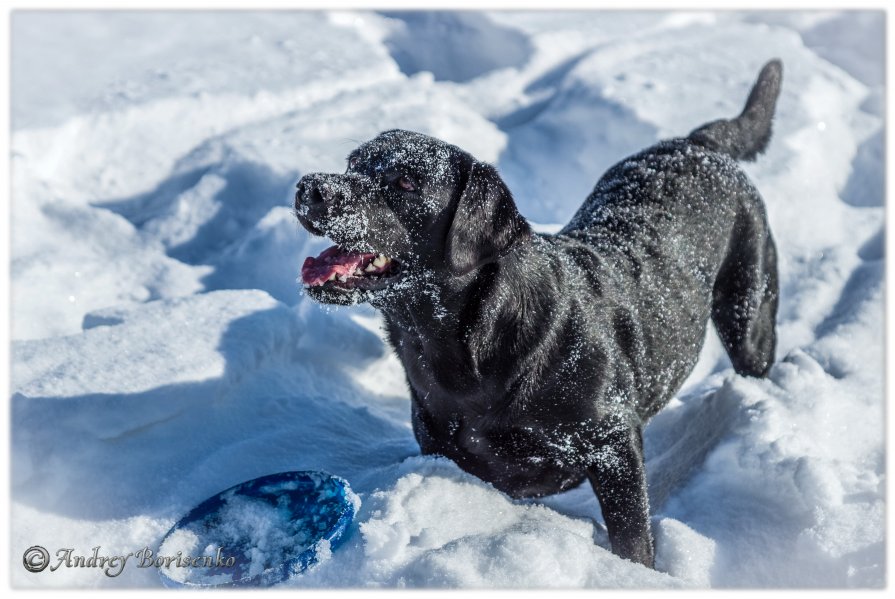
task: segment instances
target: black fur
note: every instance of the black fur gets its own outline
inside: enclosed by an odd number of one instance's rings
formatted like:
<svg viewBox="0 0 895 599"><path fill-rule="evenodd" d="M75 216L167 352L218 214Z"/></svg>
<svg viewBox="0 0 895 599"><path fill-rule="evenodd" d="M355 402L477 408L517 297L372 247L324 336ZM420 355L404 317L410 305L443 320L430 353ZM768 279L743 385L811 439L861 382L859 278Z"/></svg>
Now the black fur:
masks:
<svg viewBox="0 0 895 599"><path fill-rule="evenodd" d="M411 395L413 430L424 454L441 454L513 497L534 497L566 490L588 478L598 496L614 553L652 567L653 550L642 448L643 425L674 396L696 361L711 317L739 374L764 377L774 360L777 283L775 250L760 195L732 159L751 159L766 146L781 75L780 61L772 61L763 70L740 118L705 125L686 138L664 141L610 168L567 226L557 235L533 234L496 171L456 147L416 133L389 130L354 151L346 175L308 175L300 182L295 209L303 226L350 249L381 252L397 259L402 268L382 290L341 289L330 284L306 289L311 296L328 303L370 302L382 311L390 340L405 367ZM414 183L412 192L397 184L403 176Z"/></svg>
<svg viewBox="0 0 895 599"><path fill-rule="evenodd" d="M778 60L772 60L765 65L761 71L742 112L737 118L730 120L720 120L709 123L697 129L690 134L689 139L712 150L727 154L737 160L751 161L764 151L771 138L773 113L782 80L782 63Z"/></svg>

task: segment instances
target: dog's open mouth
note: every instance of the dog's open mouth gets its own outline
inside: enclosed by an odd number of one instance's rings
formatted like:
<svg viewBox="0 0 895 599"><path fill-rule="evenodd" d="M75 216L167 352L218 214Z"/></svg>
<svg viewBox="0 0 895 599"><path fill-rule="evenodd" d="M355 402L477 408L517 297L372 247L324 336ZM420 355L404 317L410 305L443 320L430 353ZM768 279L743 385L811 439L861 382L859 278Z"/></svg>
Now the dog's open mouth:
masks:
<svg viewBox="0 0 895 599"><path fill-rule="evenodd" d="M382 254L371 253L351 252L334 245L322 252L318 257L306 257L301 270L302 282L308 287L332 287L346 289L374 290L383 288L399 275L400 267L399 262Z"/></svg>

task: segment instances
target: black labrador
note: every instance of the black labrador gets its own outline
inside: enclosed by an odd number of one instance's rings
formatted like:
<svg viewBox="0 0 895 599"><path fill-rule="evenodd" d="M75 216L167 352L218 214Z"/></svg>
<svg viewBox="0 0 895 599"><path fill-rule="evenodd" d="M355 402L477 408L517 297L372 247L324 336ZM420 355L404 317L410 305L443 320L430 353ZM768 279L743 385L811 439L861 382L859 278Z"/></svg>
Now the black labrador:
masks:
<svg viewBox="0 0 895 599"><path fill-rule="evenodd" d="M308 174L299 181L295 202L296 217L311 234L327 236L338 244L304 263L301 273L307 295L331 305L368 302L382 311L388 336L405 369L411 394L413 431L424 454L440 454L512 497L535 497L571 489L588 478L598 498L614 553L651 567L654 559L642 446L642 427L676 393L695 364L711 317L738 374L765 377L774 359L778 289L775 248L760 195L734 161L753 159L766 148L782 75L782 64L777 59L764 66L740 116L703 125L686 137L664 141L617 164L605 174L567 226L557 235L534 234L496 170L457 147L418 133L388 130L350 153L345 174Z"/></svg>

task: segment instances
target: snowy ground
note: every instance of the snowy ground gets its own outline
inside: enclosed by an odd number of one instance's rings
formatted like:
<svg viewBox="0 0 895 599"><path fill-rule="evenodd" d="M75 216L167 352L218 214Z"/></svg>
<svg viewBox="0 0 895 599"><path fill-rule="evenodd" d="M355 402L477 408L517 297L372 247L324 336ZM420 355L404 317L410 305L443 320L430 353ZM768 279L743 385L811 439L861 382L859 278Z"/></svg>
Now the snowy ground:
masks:
<svg viewBox="0 0 895 599"><path fill-rule="evenodd" d="M296 586L625 587L881 587L884 583L883 275L884 271L883 13L303 13L16 13L12 20L12 543L9 565L15 586L159 586L155 570L129 567L116 579L87 568L28 574L20 557L30 545L118 554L157 545L168 526L201 500L240 481L279 471L321 468L347 478L364 502L348 544L315 570L288 583ZM778 359L767 381L736 377L713 334L683 392L646 429L658 572L611 555L596 500L587 486L538 502L513 501L443 459L421 458L410 429L408 397L400 365L381 340L378 315L368 307L327 310L301 297L296 278L302 258L329 245L302 232L289 211L295 182L306 171L343 171L345 154L383 129L401 127L438 136L498 165L525 215L547 231L566 221L608 165L645 145L739 111L760 65L773 56L784 59L784 85L769 153L745 167L765 197L782 261Z"/></svg>

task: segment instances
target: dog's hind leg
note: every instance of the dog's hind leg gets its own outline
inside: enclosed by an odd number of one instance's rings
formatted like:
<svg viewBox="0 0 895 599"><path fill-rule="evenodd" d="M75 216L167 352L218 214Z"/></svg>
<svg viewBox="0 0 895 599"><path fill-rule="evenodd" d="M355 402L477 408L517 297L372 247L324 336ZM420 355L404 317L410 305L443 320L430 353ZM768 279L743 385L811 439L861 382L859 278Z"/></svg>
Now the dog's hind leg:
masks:
<svg viewBox="0 0 895 599"><path fill-rule="evenodd" d="M754 190L741 204L727 254L717 276L713 290L712 319L736 372L741 375L760 377L765 376L773 363L776 341L775 323L778 301L777 257L775 245L769 229L761 198Z"/></svg>

